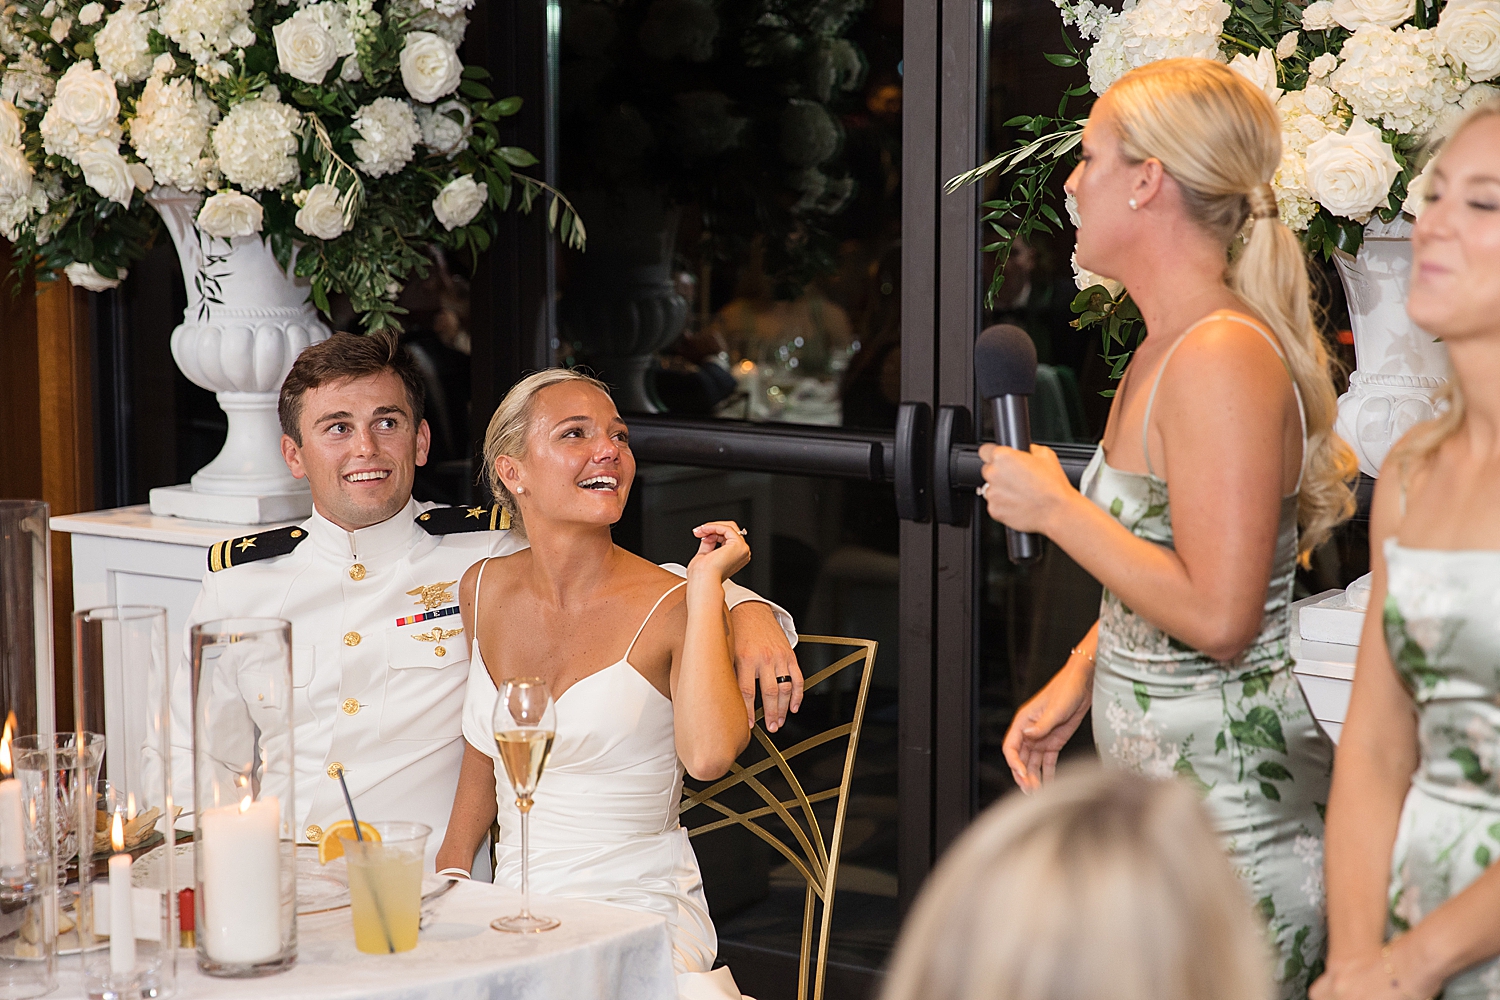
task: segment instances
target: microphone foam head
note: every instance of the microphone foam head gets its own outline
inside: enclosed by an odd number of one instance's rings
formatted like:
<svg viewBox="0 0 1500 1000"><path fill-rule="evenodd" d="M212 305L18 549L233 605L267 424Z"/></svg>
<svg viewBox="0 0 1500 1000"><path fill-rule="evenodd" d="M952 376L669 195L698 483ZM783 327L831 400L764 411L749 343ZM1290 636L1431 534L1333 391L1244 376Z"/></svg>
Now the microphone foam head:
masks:
<svg viewBox="0 0 1500 1000"><path fill-rule="evenodd" d="M1032 395L1036 382L1037 360L1035 345L1030 336L1020 327L1009 324L1000 324L985 329L976 340L974 351L974 367L977 384L981 398L990 399L1006 395Z"/></svg>

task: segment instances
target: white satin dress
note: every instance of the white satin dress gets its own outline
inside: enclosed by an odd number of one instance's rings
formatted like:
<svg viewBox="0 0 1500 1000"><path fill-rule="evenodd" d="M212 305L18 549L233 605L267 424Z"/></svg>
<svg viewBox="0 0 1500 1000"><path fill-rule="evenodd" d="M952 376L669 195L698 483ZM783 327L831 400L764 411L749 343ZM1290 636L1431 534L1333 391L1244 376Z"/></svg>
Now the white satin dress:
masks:
<svg viewBox="0 0 1500 1000"><path fill-rule="evenodd" d="M717 952L717 937L707 906L696 856L678 819L684 769L676 754L672 703L631 665L628 658L646 624L665 598L686 584L678 584L660 597L619 660L571 685L556 702L557 731L550 758L538 785L530 818L530 887L533 893L609 903L666 917L671 933L681 999L742 997L726 967L711 971ZM495 745L491 719L498 692L479 651L477 616L463 716L463 735L470 745L495 760L499 839L496 849L495 882L520 889L520 814ZM476 609L483 575L476 584Z"/></svg>

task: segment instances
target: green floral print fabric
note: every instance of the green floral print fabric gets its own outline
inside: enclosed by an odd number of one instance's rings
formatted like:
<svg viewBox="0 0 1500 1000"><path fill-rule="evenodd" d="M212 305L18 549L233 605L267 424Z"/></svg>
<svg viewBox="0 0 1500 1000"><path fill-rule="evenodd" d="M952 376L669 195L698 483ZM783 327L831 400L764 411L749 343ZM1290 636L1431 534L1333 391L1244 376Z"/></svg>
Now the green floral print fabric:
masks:
<svg viewBox="0 0 1500 1000"><path fill-rule="evenodd" d="M1106 589L1101 601L1092 720L1097 748L1106 762L1151 775L1180 778L1201 793L1238 875L1265 921L1276 953L1280 998L1300 1000L1323 969L1326 945L1323 869L1323 818L1332 766L1332 744L1314 721L1293 671L1288 646L1290 605L1297 550L1296 495L1283 499L1275 558L1259 635L1237 659L1220 663L1154 627ZM1173 542L1167 484L1155 476L1115 470L1107 464L1101 446L1082 479L1084 493L1139 537L1170 548Z"/></svg>
<svg viewBox="0 0 1500 1000"><path fill-rule="evenodd" d="M1419 764L1403 807L1392 857L1388 928L1392 935L1404 932L1481 875L1500 854L1500 553L1489 551L1443 551L1408 549L1389 538L1384 548L1388 570L1388 594L1383 611L1384 632L1391 660L1414 700L1418 713ZM1490 960L1460 974L1444 985L1443 1000L1500 1000L1500 961Z"/></svg>

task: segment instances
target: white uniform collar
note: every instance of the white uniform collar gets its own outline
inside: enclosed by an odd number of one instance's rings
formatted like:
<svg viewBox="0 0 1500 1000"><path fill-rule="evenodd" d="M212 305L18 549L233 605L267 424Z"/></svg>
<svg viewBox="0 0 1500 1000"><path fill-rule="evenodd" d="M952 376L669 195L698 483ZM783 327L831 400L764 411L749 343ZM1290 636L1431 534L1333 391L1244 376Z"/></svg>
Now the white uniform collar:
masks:
<svg viewBox="0 0 1500 1000"><path fill-rule="evenodd" d="M409 499L405 507L395 515L385 521L351 532L333 523L315 510L311 517L304 525L317 549L335 559L376 559L388 553L411 550L414 532L418 531L414 520L422 509L415 499Z"/></svg>

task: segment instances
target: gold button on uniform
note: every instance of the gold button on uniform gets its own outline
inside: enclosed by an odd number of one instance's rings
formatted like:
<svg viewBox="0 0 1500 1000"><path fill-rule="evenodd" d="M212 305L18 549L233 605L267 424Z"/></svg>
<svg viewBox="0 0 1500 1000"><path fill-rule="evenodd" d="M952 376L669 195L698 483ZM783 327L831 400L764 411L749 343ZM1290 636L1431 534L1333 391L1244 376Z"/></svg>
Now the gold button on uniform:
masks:
<svg viewBox="0 0 1500 1000"><path fill-rule="evenodd" d="M343 701L341 707L343 712L348 715L354 715L358 713L362 707L359 701L354 698L348 698Z"/></svg>
<svg viewBox="0 0 1500 1000"><path fill-rule="evenodd" d="M337 779L343 770L343 765L339 762L335 761L329 765L326 772L329 777L333 779Z"/></svg>
<svg viewBox="0 0 1500 1000"><path fill-rule="evenodd" d="M440 657L440 658L446 656L447 651L444 646L439 645L434 648L435 656Z"/></svg>
<svg viewBox="0 0 1500 1000"><path fill-rule="evenodd" d="M349 647L354 647L359 645L362 640L361 635L355 631L350 631L345 634L343 638L344 644Z"/></svg>
<svg viewBox="0 0 1500 1000"><path fill-rule="evenodd" d="M305 831L305 836L308 842L315 844L319 843L323 835L323 829L316 825L309 825Z"/></svg>
<svg viewBox="0 0 1500 1000"><path fill-rule="evenodd" d="M366 569L364 564L356 563L349 567L348 574L353 581L359 581L365 578L366 574Z"/></svg>

